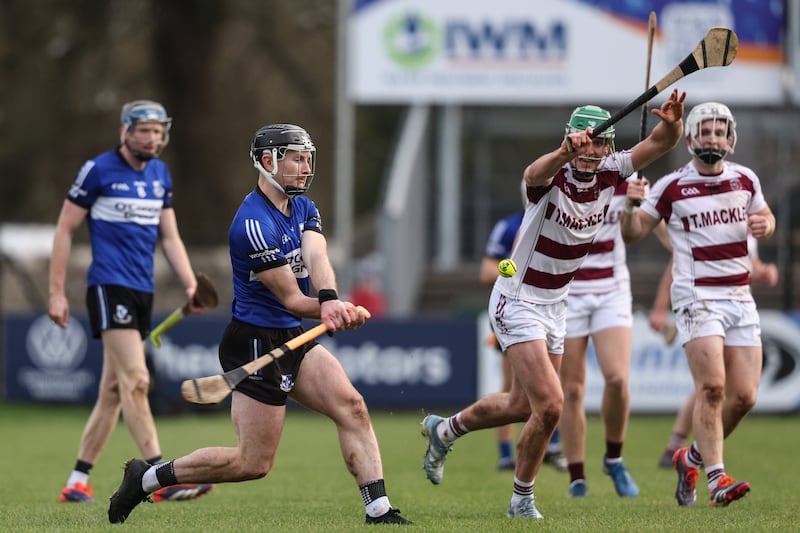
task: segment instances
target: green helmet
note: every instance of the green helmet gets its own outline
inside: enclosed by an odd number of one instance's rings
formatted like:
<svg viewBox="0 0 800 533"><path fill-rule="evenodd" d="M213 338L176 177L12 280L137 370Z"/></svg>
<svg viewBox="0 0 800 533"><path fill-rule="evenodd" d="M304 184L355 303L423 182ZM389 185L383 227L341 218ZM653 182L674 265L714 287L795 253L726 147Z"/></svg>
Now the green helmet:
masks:
<svg viewBox="0 0 800 533"><path fill-rule="evenodd" d="M593 105L585 105L574 109L566 126L566 134L585 131L589 127L595 128L601 123L610 118L610 113L604 109ZM597 136L597 137L609 140L609 142L613 142L615 135L615 130L613 125Z"/></svg>

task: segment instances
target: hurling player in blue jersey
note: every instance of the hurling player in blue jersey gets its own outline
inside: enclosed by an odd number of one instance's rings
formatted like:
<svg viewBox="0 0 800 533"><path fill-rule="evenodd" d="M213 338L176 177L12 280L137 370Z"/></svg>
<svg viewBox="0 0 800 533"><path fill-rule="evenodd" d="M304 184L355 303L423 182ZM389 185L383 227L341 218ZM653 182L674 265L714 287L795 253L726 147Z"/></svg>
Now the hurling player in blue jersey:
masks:
<svg viewBox="0 0 800 533"><path fill-rule="evenodd" d="M162 454L148 399L149 379L143 340L150 330L154 283L153 265L156 242L160 242L165 256L184 287L193 312L203 312L192 302L197 283L178 228L172 204L172 181L167 166L157 158L168 141L171 122L162 104L147 100L137 100L124 105L121 113L120 146L87 161L80 170L63 204L56 227L50 269L48 315L58 325L64 327L70 317L69 303L65 294L65 280L74 232L87 220L93 259L88 269L86 301L93 334L103 342L103 365L97 400L81 437L77 463L61 493L61 502L92 502L94 493L89 482L89 473L116 425L121 412L127 427L141 453L152 465L161 462ZM211 491L212 485L184 486L154 494L156 501L190 499Z"/></svg>
<svg viewBox="0 0 800 533"><path fill-rule="evenodd" d="M367 316L350 302L337 298L335 274L329 260L318 209L305 194L314 176L315 146L305 129L291 124L273 124L258 129L253 139L250 154L259 175L256 189L246 196L228 230L233 279L232 318L224 333L219 347L220 361L225 372L241 366L303 333L302 318L321 320L332 330L361 328ZM365 401L351 383L340 363L324 346L312 341L280 358L236 386L232 395L231 414L237 437L236 447L207 447L154 468L139 459L128 461L121 485L111 499L108 513L111 523L124 522L132 510L152 492L179 483L214 483L250 480L266 477L273 465L284 424L288 397L332 419L337 428L341 450L346 466L358 484L365 506L367 524L409 524L390 504L385 488L380 452ZM314 480L300 480L313 492ZM312 284L318 296L309 296Z"/></svg>

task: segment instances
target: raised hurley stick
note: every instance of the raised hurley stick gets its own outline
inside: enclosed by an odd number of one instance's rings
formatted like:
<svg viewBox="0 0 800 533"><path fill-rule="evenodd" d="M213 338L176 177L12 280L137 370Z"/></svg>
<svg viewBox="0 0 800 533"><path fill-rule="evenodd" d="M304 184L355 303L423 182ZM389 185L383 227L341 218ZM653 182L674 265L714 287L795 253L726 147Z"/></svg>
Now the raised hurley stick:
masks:
<svg viewBox="0 0 800 533"><path fill-rule="evenodd" d="M655 11L651 11L648 21L648 45L646 67L646 74L644 86L646 91L650 83L650 75L652 59L652 52L657 20ZM641 108L641 119L639 140L640 142L645 138L647 125L648 113L648 102L645 102ZM631 201L633 205L638 207L641 203L639 199ZM641 179L641 171L639 174Z"/></svg>
<svg viewBox="0 0 800 533"><path fill-rule="evenodd" d="M735 58L738 50L738 36L731 29L720 27L712 27L693 51L679 65L672 69L669 73L634 100L593 129L591 137L598 135L617 122L634 110L680 79L696 71L710 67L730 65Z"/></svg>
<svg viewBox="0 0 800 533"><path fill-rule="evenodd" d="M657 21L656 13L651 11L648 21L648 45L646 67L645 90L649 89L654 38ZM647 100L642 106L639 141L643 140L646 135L646 131L648 115Z"/></svg>
<svg viewBox="0 0 800 533"><path fill-rule="evenodd" d="M215 308L218 304L218 296L215 288L209 277L201 272L196 273L197 285L193 303L197 306L201 306L207 308ZM152 330L149 336L151 341L157 348L161 346L160 336L166 331L175 325L191 312L189 301L186 304L172 312L169 316Z"/></svg>
<svg viewBox="0 0 800 533"><path fill-rule="evenodd" d="M328 331L326 324L319 324L313 328L287 341L282 345L246 364L219 375L204 377L183 381L181 385L181 392L184 399L194 404L216 404L223 400L234 390L236 386L248 377L286 354L313 340ZM368 318L372 315L364 308L358 305L358 310Z"/></svg>

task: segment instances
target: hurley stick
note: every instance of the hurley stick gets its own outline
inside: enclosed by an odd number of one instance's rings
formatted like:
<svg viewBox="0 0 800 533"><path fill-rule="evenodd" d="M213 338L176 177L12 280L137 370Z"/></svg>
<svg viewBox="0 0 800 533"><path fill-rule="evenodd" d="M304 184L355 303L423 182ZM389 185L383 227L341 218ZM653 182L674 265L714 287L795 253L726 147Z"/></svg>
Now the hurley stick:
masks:
<svg viewBox="0 0 800 533"><path fill-rule="evenodd" d="M648 22L648 46L646 66L645 91L649 87L653 45L656 26L656 13L651 11ZM646 131L648 115L648 102L645 102L641 108L641 119L639 141L640 142L646 137ZM631 203L637 207L641 205L641 201L637 199L631 201ZM641 172L640 170L639 175L641 180Z"/></svg>
<svg viewBox="0 0 800 533"><path fill-rule="evenodd" d="M194 297L194 305L209 308L215 308L218 304L218 296L213 283L208 276L201 272L196 273L197 285ZM175 325L186 316L190 314L190 304L189 302L172 312L168 317L154 328L149 335L151 341L157 348L161 346L160 336L166 331Z"/></svg>
<svg viewBox="0 0 800 533"><path fill-rule="evenodd" d="M738 36L731 29L720 27L713 27L684 60L654 85L649 88L634 100L593 129L591 137L595 137L674 83L684 77L699 70L716 66L729 66L735 58L738 50Z"/></svg>
<svg viewBox="0 0 800 533"><path fill-rule="evenodd" d="M651 11L648 22L648 45L646 67L645 90L649 89L650 79L653 46L657 20L655 11ZM639 141L643 140L646 135L646 131L648 115L647 101L642 105L641 118L641 123Z"/></svg>
<svg viewBox="0 0 800 533"><path fill-rule="evenodd" d="M248 377L281 357L318 337L328 331L326 324L319 324L313 328L287 341L282 345L246 364L219 375L199 378L183 381L181 385L181 392L184 399L194 404L216 404L223 400L234 390L236 386ZM369 319L371 314L364 308L359 305L358 310Z"/></svg>

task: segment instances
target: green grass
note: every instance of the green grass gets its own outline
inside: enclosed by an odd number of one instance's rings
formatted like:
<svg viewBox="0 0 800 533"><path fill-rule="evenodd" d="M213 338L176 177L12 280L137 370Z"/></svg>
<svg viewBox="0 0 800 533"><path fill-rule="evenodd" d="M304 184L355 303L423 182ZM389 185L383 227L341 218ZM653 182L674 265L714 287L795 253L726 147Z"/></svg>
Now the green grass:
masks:
<svg viewBox="0 0 800 533"><path fill-rule="evenodd" d="M634 531L797 531L798 499L794 491L797 468L798 420L796 416L752 416L744 421L726 445L726 468L731 474L752 484L752 494L726 508L708 508L705 483L698 484L698 506L679 509L674 500L674 473L655 467L671 428L671 417L632 417L624 452L625 462L642 490L638 499L620 499L599 466L603 451L602 427L596 415L589 418L586 468L590 493L584 501L567 498L568 475L544 466L536 482L537 506L546 518L543 522L505 519L504 514L511 492L512 474L495 470L496 453L493 431L479 431L458 441L448 461L444 484L435 487L425 479L421 464L425 441L419 436L419 413L373 413L374 424L382 448L387 489L392 503L417 524L414 531ZM0 456L2 460L0 491L0 531L194 531L278 531L282 532L363 531L363 506L354 481L347 472L340 455L334 426L325 418L297 410L290 411L274 470L263 480L221 485L207 496L192 502L140 505L125 525L113 526L106 521L107 498L120 482L123 461L138 454L123 424L118 427L93 471L92 480L99 502L92 505L70 505L58 503L59 492L74 462L80 433L89 411L85 408L0 404ZM228 416L224 413L157 418L164 455L169 458L202 446L234 444L234 436Z"/></svg>

